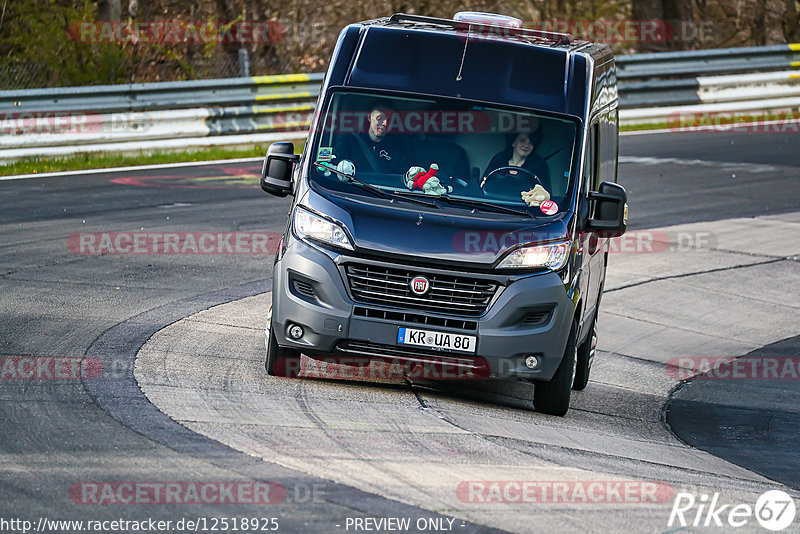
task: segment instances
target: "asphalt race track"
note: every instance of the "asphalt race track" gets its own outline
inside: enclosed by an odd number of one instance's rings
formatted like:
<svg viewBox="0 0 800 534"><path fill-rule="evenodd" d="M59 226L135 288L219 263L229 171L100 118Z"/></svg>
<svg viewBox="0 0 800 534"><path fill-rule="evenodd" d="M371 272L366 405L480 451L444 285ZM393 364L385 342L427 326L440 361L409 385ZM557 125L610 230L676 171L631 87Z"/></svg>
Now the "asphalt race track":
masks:
<svg viewBox="0 0 800 534"><path fill-rule="evenodd" d="M800 151L795 134L695 133L628 135L621 140L620 181L628 189L634 253L624 248L610 257L601 314L598 358L587 390L575 394L566 418L544 416L531 410L531 387L520 383L430 383L405 380L281 379L264 374L263 326L270 294L274 239L285 227L289 201L266 196L257 185L259 162L0 181L0 417L0 532L19 532L2 520L27 520L44 532L74 532L80 528L54 525L51 520L171 520L171 526L143 531L224 531L222 521L258 520L258 529L291 532L425 531L430 532L675 532L684 525L668 522L677 496L690 493L699 503L684 515L690 524L716 493L719 504L754 506L765 490L783 490L800 503L800 462L796 454L800 415L800 377L724 379L703 365L741 357L797 363L800 331ZM168 254L120 249L110 255L91 253L103 233L128 236L135 232L153 234L187 232L197 236L255 232L268 237L263 249L234 249L246 253ZM688 525L688 531L765 532L754 516L740 528ZM513 483L535 482L553 491L522 496ZM211 495L188 496L191 489L210 489ZM800 517L783 531L800 533ZM681 357L695 366L687 372L676 363ZM636 249L637 236L656 247Z"/></svg>

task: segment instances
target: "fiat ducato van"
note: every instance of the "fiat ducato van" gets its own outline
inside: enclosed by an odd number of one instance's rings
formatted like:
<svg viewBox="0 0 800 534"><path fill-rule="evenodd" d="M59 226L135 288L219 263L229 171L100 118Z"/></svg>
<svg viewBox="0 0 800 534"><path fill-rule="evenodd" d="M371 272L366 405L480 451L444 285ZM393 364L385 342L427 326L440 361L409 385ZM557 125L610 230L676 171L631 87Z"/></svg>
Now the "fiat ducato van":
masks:
<svg viewBox="0 0 800 534"><path fill-rule="evenodd" d="M272 143L264 160L261 187L271 195L293 197L288 222L275 259L271 302L266 325L266 370L270 375L292 376L302 358L339 360L344 366L356 361L398 363L408 374L432 368L446 378L508 379L531 382L535 410L554 415L567 414L571 392L586 387L597 343L597 317L603 291L610 239L625 233L627 215L626 192L617 183L618 135L618 99L613 54L607 45L574 40L570 35L527 29L519 20L492 14L458 13L452 20L402 14L347 26L340 34L322 86L302 155L289 142Z"/></svg>

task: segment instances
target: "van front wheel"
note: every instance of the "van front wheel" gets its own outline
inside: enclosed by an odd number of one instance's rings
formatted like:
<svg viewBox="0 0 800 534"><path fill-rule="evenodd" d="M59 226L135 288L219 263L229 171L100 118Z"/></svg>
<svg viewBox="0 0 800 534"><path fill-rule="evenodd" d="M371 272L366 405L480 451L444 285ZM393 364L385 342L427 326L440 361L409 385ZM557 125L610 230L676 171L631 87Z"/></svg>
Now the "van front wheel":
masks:
<svg viewBox="0 0 800 534"><path fill-rule="evenodd" d="M572 387L575 376L577 361L577 321L573 319L563 358L553 378L548 381L534 381L534 397L533 401L536 411L550 415L563 416L568 412Z"/></svg>
<svg viewBox="0 0 800 534"><path fill-rule="evenodd" d="M278 345L270 320L269 331L266 340L266 354L265 368L268 375L282 377L297 377L300 365L300 352L293 349L281 347Z"/></svg>
<svg viewBox="0 0 800 534"><path fill-rule="evenodd" d="M597 341L597 322L595 317L592 321L589 333L585 341L577 348L577 363L576 374L573 383L572 389L578 391L584 390L588 383L590 373L595 354Z"/></svg>

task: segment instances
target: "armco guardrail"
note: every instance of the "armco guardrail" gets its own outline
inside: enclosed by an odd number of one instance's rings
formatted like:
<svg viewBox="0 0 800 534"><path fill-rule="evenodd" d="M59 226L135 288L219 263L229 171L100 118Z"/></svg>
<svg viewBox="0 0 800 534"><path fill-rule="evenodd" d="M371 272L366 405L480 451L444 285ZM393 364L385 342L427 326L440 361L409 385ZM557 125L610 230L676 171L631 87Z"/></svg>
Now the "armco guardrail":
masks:
<svg viewBox="0 0 800 534"><path fill-rule="evenodd" d="M648 82L646 87L634 89L620 85L627 91L621 96L623 106L620 115L621 124L661 123L682 116L728 113L739 113L783 109L797 109L800 105L800 71L777 71L779 72L700 77L689 80L670 80L658 82Z"/></svg>
<svg viewBox="0 0 800 534"><path fill-rule="evenodd" d="M620 120L624 124L665 122L682 114L700 113L741 112L793 108L800 106L800 70L791 70L800 66L800 44L736 48L621 56L617 58L620 99Z"/></svg>
<svg viewBox="0 0 800 534"><path fill-rule="evenodd" d="M304 138L309 112L313 111L324 74L314 73L194 81L9 91L0 91L0 162L30 157L60 156L88 152L129 152L261 144L288 137L286 131L291 130L289 137Z"/></svg>
<svg viewBox="0 0 800 534"><path fill-rule="evenodd" d="M82 110L102 113L155 110L210 106L232 106L268 102L315 99L324 74L312 74L295 74L174 82L57 88L11 91L0 91L0 110L26 112L45 111L49 112Z"/></svg>
<svg viewBox="0 0 800 534"><path fill-rule="evenodd" d="M800 44L731 48L628 55L617 57L618 79L623 80L670 76L688 76L715 75L757 71L781 70L800 65Z"/></svg>
<svg viewBox="0 0 800 534"><path fill-rule="evenodd" d="M195 148L217 145L251 145L289 138L303 138L320 89L323 73L314 73L196 81L11 91L0 91L0 162L29 157L40 157L104 151L127 152ZM800 70L790 70L800 66L800 44L619 56L617 60L622 123L659 123L686 112L708 113L794 108L800 107Z"/></svg>

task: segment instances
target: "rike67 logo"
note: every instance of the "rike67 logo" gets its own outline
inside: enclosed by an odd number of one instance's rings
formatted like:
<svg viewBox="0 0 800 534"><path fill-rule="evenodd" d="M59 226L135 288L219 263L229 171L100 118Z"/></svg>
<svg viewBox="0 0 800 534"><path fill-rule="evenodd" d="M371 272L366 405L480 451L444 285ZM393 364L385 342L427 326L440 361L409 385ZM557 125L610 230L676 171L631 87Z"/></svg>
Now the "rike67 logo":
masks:
<svg viewBox="0 0 800 534"><path fill-rule="evenodd" d="M719 492L712 495L702 494L698 499L693 494L681 492L677 494L669 517L668 527L679 526L740 528L746 525L755 517L760 526L771 531L781 531L792 525L796 514L796 507L793 498L785 492L780 490L770 490L759 496L754 506L742 503L738 504L721 504Z"/></svg>

